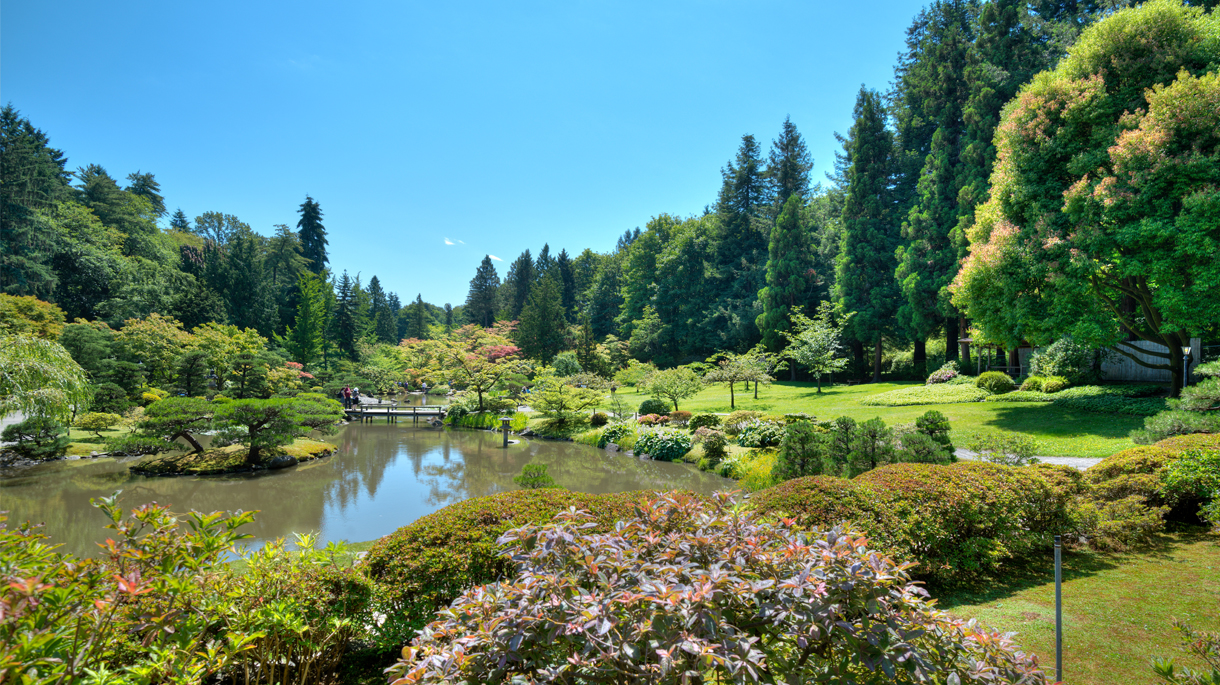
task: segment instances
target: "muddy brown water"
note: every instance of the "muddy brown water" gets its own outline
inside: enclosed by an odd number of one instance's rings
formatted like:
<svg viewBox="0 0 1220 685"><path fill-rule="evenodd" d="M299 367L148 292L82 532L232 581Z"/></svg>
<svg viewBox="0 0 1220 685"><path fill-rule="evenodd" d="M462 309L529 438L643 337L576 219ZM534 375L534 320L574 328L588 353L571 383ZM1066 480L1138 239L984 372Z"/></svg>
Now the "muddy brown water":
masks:
<svg viewBox="0 0 1220 685"><path fill-rule="evenodd" d="M430 427L409 422L396 424L350 424L328 439L339 447L334 456L283 470L221 476L157 478L132 475L127 468L135 460L81 459L0 471L0 511L8 511L8 525L27 520L45 524L44 531L67 552L91 556L106 537L105 519L89 500L122 489L121 500L127 509L151 501L168 504L175 511L259 510L254 523L245 530L255 536L250 545L298 532L319 532L323 542L331 540L363 541L378 538L427 514L464 499L518 489L511 479L528 463L545 464L558 485L576 491L603 493L645 489L660 490L682 489L705 493L734 488L735 482L699 471L690 465L643 460L573 443L526 439L504 450L501 436L489 432Z"/></svg>

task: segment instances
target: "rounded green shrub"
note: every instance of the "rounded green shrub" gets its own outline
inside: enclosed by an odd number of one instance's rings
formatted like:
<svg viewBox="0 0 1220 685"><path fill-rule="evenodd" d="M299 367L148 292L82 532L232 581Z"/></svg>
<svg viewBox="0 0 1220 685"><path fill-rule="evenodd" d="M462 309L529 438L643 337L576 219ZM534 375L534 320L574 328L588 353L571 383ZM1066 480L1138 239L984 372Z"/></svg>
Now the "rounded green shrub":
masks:
<svg viewBox="0 0 1220 685"><path fill-rule="evenodd" d="M3 442L14 443L5 448L27 459L38 460L47 460L62 457L70 444L65 427L58 422L50 418L35 416L5 427L0 437Z"/></svg>
<svg viewBox="0 0 1220 685"><path fill-rule="evenodd" d="M659 399L651 398L643 401L639 406L637 414L646 415L650 414L663 415L667 413L670 407L669 403Z"/></svg>
<svg viewBox="0 0 1220 685"><path fill-rule="evenodd" d="M718 428L721 424L721 419L718 415L707 413L693 414L687 424L689 429L693 433L701 428Z"/></svg>
<svg viewBox="0 0 1220 685"><path fill-rule="evenodd" d="M690 435L686 431L659 428L644 428L640 430L634 448L635 455L646 455L657 461L677 461L690 451L692 445Z"/></svg>
<svg viewBox="0 0 1220 685"><path fill-rule="evenodd" d="M1016 389L1016 385L1010 376L1003 372L997 371L988 371L980 375L976 380L976 387L985 390L994 394L1001 394L1010 392Z"/></svg>
<svg viewBox="0 0 1220 685"><path fill-rule="evenodd" d="M1018 390L1029 392L1044 392L1043 388L1044 378L1040 376L1035 376L1031 375L1024 380Z"/></svg>
<svg viewBox="0 0 1220 685"><path fill-rule="evenodd" d="M722 422L723 430L730 435L736 435L746 424L763 416L762 412L750 410L736 410L728 415Z"/></svg>
<svg viewBox="0 0 1220 685"><path fill-rule="evenodd" d="M590 425L594 427L601 427L606 425L609 421L609 417L606 413L598 411L592 414L590 418Z"/></svg>
<svg viewBox="0 0 1220 685"><path fill-rule="evenodd" d="M694 432L695 440L702 445L703 457L699 464L699 468L703 470L712 470L721 463L727 454L728 439L724 432L711 428L703 427Z"/></svg>
<svg viewBox="0 0 1220 685"><path fill-rule="evenodd" d="M782 481L800 477L822 475L823 461L819 444L821 432L817 429L816 424L809 421L796 421L785 428L773 471L776 481Z"/></svg>
<svg viewBox="0 0 1220 685"><path fill-rule="evenodd" d="M609 532L617 520L631 517L636 505L646 499L647 493L639 492L593 495L552 488L520 490L464 500L433 513L378 540L363 561L363 567L375 586L377 604L386 617L376 636L380 646L397 650L411 640L418 629L435 619L436 610L447 605L469 588L501 579L512 571L512 563L499 555L498 538L508 530L529 524L539 525L550 521L559 512L574 507L595 513L594 531Z"/></svg>
<svg viewBox="0 0 1220 685"><path fill-rule="evenodd" d="M635 425L625 422L620 422L608 425L602 431L597 441L597 447L602 448L611 443L622 445L625 437L630 436L634 443L634 439L637 434L637 429Z"/></svg>
<svg viewBox="0 0 1220 685"><path fill-rule="evenodd" d="M1068 388L1070 384L1067 378L1060 376L1051 376L1044 379L1042 386L1042 391L1049 394L1059 392Z"/></svg>
<svg viewBox="0 0 1220 685"><path fill-rule="evenodd" d="M123 414L131 405L126 392L122 387L114 383L103 383L92 387L93 395L91 406L92 410L101 413Z"/></svg>
<svg viewBox="0 0 1220 685"><path fill-rule="evenodd" d="M864 529L876 526L870 501L872 491L860 487L857 481L830 476L807 476L784 481L774 486L753 494L750 500L750 508L772 520L791 518L801 528L824 528L848 521Z"/></svg>
<svg viewBox="0 0 1220 685"><path fill-rule="evenodd" d="M785 432L785 426L780 421L755 419L741 427L737 436L738 445L749 448L777 447L783 440Z"/></svg>

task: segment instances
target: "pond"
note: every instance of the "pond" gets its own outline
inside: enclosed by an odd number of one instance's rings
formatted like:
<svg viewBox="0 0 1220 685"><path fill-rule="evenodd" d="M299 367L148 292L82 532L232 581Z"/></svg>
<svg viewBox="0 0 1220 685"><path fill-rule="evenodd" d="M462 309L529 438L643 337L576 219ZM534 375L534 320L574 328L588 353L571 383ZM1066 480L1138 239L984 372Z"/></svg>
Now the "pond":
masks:
<svg viewBox="0 0 1220 685"><path fill-rule="evenodd" d="M705 493L734 488L735 482L699 471L690 465L643 460L573 443L524 439L504 450L501 436L489 432L431 427L409 423L392 424L350 424L328 439L339 447L334 456L281 471L209 477L155 478L131 475L127 468L134 460L99 459L53 462L31 467L0 471L0 511L8 511L9 525L26 520L43 523L52 543L64 543L63 551L91 556L106 537L105 518L89 504L89 499L119 490L126 509L151 501L170 505L173 511L260 510L253 525L245 531L256 536L252 544L297 532L320 532L323 540L365 541L381 537L431 512L464 499L517 489L512 479L528 463L545 464L558 485L577 491L600 493L646 489L665 490L682 489Z"/></svg>

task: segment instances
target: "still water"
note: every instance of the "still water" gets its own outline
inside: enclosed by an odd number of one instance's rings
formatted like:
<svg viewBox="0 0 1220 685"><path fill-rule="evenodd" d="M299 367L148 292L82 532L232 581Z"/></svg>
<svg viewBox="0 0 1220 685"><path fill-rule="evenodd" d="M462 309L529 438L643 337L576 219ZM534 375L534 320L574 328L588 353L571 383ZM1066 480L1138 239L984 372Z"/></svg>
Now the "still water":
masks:
<svg viewBox="0 0 1220 685"><path fill-rule="evenodd" d="M253 525L245 530L255 536L253 544L298 532L318 531L325 540L365 541L380 537L429 513L464 499L517 489L512 479L528 463L545 464L558 485L576 491L603 493L645 489L665 490L682 489L705 493L734 488L735 482L680 464L641 460L574 443L526 440L502 449L500 436L489 432L435 428L408 422L396 424L350 424L328 439L339 447L334 456L281 471L225 476L158 478L131 475L127 469L133 460L99 459L55 462L26 468L0 471L0 511L8 510L9 525L26 520L45 523L44 531L67 552L91 556L105 536L105 518L88 503L91 498L122 490L121 499L127 509L151 501L168 504L173 511L260 510Z"/></svg>

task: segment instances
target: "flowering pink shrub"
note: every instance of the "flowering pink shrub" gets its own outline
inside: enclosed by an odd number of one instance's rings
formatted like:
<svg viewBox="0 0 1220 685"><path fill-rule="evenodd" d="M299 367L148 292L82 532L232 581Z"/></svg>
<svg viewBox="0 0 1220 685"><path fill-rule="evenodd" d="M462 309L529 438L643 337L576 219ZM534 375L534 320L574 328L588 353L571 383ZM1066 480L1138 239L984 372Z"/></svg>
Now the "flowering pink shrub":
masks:
<svg viewBox="0 0 1220 685"><path fill-rule="evenodd" d="M666 416L655 414L647 414L640 416L637 420L638 424L643 425L656 425L668 423L668 417Z"/></svg>
<svg viewBox="0 0 1220 685"><path fill-rule="evenodd" d="M931 374L927 379L926 384L929 385L948 382L959 375L957 364L955 361L950 361Z"/></svg>
<svg viewBox="0 0 1220 685"><path fill-rule="evenodd" d="M488 361L495 361L499 359L510 357L520 353L520 348L512 345L496 345L492 346L484 347L481 351Z"/></svg>
<svg viewBox="0 0 1220 685"><path fill-rule="evenodd" d="M518 572L504 581L469 589L419 634L390 672L396 684L435 682L523 683L642 682L672 685L693 682L748 683L777 682L914 682L1047 684L1034 656L1019 650L1009 636L991 632L975 623L950 618L925 601L926 593L908 579L909 564L898 564L871 549L866 539L847 529L798 534L787 520L778 525L761 523L736 508L730 495L718 494L712 503L679 492L641 504L635 519L619 522L611 533L592 533L592 516L572 508L548 525L512 529L499 539Z"/></svg>

